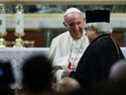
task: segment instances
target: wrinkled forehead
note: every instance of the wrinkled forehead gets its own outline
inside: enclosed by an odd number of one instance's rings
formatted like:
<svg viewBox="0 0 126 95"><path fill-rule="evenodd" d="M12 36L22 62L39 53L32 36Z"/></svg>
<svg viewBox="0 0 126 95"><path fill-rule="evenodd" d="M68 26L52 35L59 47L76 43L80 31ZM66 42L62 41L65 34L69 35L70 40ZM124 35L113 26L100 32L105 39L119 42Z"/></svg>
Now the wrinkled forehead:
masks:
<svg viewBox="0 0 126 95"><path fill-rule="evenodd" d="M64 16L64 21L66 22L70 22L76 19L83 19L82 15L80 13L76 12L71 12L73 13L70 13Z"/></svg>

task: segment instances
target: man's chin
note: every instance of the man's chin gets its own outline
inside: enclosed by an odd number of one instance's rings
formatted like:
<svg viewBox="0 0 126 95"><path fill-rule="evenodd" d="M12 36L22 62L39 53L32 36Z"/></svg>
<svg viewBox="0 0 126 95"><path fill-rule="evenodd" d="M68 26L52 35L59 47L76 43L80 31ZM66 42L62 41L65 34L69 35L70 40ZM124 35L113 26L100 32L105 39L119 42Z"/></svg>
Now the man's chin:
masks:
<svg viewBox="0 0 126 95"><path fill-rule="evenodd" d="M83 34L84 33L73 33L72 37L73 37L74 40L77 40L81 38Z"/></svg>
<svg viewBox="0 0 126 95"><path fill-rule="evenodd" d="M77 37L77 35L73 38L76 40L80 39L82 36L83 35L78 35Z"/></svg>

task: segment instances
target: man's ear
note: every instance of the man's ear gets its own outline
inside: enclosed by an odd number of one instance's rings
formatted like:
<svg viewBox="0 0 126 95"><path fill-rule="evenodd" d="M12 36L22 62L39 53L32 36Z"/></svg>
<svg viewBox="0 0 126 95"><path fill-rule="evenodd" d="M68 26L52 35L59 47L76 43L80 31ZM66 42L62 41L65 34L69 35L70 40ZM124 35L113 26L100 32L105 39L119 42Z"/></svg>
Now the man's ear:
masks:
<svg viewBox="0 0 126 95"><path fill-rule="evenodd" d="M63 24L65 27L69 27L68 26L64 21Z"/></svg>
<svg viewBox="0 0 126 95"><path fill-rule="evenodd" d="M63 22L63 25L68 29L70 29L68 24L65 22Z"/></svg>

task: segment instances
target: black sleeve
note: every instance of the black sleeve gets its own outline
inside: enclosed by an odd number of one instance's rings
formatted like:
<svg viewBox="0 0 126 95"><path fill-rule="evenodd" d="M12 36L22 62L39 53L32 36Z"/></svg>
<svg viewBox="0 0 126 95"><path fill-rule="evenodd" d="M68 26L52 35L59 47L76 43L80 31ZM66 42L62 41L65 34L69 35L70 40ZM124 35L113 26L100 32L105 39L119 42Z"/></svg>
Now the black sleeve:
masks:
<svg viewBox="0 0 126 95"><path fill-rule="evenodd" d="M95 41L96 42L91 43L91 45L87 48L85 52L81 58L78 64L76 71L71 74L71 77L75 78L83 87L91 86L94 83L96 83L96 81L99 81L107 79L109 74L110 69L113 64L120 59L124 58L124 57L119 47L118 46L119 50L119 54L118 56L117 50L112 40L109 36L105 36L105 37L100 38Z"/></svg>
<svg viewBox="0 0 126 95"><path fill-rule="evenodd" d="M92 82L90 81L95 81L93 80L95 76L94 68L95 64L95 63L97 59L97 55L95 55L95 53L93 51L92 47L93 46L89 47L88 48L83 55L80 60L77 67L76 72L72 72L71 75L71 77L77 80L81 85L82 86L85 88L86 87Z"/></svg>

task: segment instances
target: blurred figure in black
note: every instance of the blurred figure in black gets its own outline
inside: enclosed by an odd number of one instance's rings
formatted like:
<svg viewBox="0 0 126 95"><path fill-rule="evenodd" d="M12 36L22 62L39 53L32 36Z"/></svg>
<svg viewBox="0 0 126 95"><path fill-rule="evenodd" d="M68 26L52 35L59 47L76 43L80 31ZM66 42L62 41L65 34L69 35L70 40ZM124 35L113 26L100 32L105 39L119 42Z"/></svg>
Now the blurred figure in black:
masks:
<svg viewBox="0 0 126 95"><path fill-rule="evenodd" d="M29 58L26 60L25 61L22 69L23 73L22 71L22 78L23 76L22 82L24 93L26 95L41 95L39 94L44 95L53 95L52 86L53 75L52 72L52 65L50 61L48 60L46 56L42 55L35 55L37 56L33 56Z"/></svg>
<svg viewBox="0 0 126 95"><path fill-rule="evenodd" d="M87 48L79 62L79 63L76 70L72 75L72 77L73 77L79 81L81 86L85 87L86 88L90 87L94 85L98 82L109 79L108 78L110 69L113 64L117 61L121 59L124 59L124 57L121 51L119 46L114 40L111 35L112 30L111 26L109 22L109 11L105 10L95 10L91 11L87 11L86 14L87 25L86 34L88 37L90 41L90 45ZM89 19L91 20L88 20Z"/></svg>
<svg viewBox="0 0 126 95"><path fill-rule="evenodd" d="M14 90L11 89L11 86L14 82L15 81L12 67L11 63L8 61L9 62L0 61L0 95L14 95Z"/></svg>

